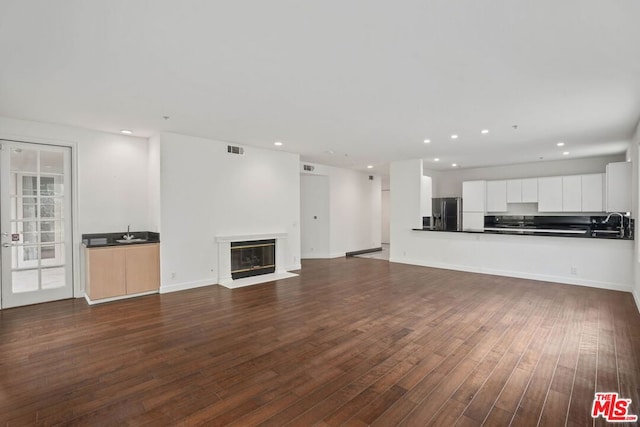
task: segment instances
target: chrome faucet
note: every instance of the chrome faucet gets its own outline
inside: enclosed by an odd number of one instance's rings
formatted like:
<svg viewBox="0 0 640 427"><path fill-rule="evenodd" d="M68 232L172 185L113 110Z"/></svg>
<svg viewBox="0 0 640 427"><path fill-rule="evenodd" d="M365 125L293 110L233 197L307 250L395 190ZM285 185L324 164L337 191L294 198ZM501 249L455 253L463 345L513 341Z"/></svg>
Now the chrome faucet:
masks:
<svg viewBox="0 0 640 427"><path fill-rule="evenodd" d="M123 239L128 240L134 239L132 238L134 237L130 232L130 225L128 225L127 228L127 232L124 236L123 234Z"/></svg>
<svg viewBox="0 0 640 427"><path fill-rule="evenodd" d="M602 221L602 225L603 224L607 223L612 215L619 215L620 217L620 233L619 237L624 238L625 234L624 223L624 217L621 213L617 212L611 212L613 213L609 213L605 220Z"/></svg>

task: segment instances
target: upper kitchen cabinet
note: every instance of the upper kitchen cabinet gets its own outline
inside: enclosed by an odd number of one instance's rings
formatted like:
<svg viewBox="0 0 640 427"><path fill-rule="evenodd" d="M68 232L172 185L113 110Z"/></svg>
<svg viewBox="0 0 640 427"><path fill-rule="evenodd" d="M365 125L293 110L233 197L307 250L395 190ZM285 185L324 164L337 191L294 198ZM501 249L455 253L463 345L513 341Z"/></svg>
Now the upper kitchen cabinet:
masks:
<svg viewBox="0 0 640 427"><path fill-rule="evenodd" d="M511 180L507 180L506 189L507 187L507 203L522 203L522 179L513 179Z"/></svg>
<svg viewBox="0 0 640 427"><path fill-rule="evenodd" d="M604 174L601 173L597 174L581 175L582 187L582 212L602 212L605 210L604 201L604 180L605 182Z"/></svg>
<svg viewBox="0 0 640 427"><path fill-rule="evenodd" d="M520 180L522 181L521 187L522 189L522 203L538 203L538 178L528 178Z"/></svg>
<svg viewBox="0 0 640 427"><path fill-rule="evenodd" d="M606 212L631 212L632 208L631 204L631 190L632 166L630 162L619 162L615 163L611 163L606 166Z"/></svg>
<svg viewBox="0 0 640 427"><path fill-rule="evenodd" d="M538 212L559 212L563 211L563 177L542 177L538 179Z"/></svg>
<svg viewBox="0 0 640 427"><path fill-rule="evenodd" d="M487 212L507 212L507 180L499 180L497 181L487 181L486 188Z"/></svg>
<svg viewBox="0 0 640 427"><path fill-rule="evenodd" d="M463 211L468 212L477 212L486 213L486 181L466 181L462 183Z"/></svg>
<svg viewBox="0 0 640 427"><path fill-rule="evenodd" d="M580 175L575 175L573 176L562 176L562 211L567 212L582 212L582 180Z"/></svg>
<svg viewBox="0 0 640 427"><path fill-rule="evenodd" d="M538 203L538 178L528 178L526 179L517 179L507 180L507 203Z"/></svg>

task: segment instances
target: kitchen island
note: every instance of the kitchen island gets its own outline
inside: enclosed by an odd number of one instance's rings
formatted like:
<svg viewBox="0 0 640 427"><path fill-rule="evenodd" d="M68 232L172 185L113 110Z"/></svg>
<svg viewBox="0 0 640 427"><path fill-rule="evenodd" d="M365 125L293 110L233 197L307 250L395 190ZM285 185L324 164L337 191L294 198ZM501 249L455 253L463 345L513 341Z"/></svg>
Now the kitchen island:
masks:
<svg viewBox="0 0 640 427"><path fill-rule="evenodd" d="M581 237L569 237L559 238L558 234L550 235L537 234L533 235L491 231L477 232L435 231L420 229L397 229L391 242L389 261L432 267L570 284L625 291L631 291L633 280L633 240L629 238Z"/></svg>

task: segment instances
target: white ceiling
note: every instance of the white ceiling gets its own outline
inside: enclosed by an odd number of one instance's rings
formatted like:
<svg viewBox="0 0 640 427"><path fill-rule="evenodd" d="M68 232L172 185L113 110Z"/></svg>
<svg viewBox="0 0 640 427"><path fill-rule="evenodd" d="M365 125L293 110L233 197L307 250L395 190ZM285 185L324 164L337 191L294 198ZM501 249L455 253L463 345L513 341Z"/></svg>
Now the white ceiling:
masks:
<svg viewBox="0 0 640 427"><path fill-rule="evenodd" d="M640 115L640 3L636 0L504 0L326 1L96 0L0 0L0 115L83 127L110 132L128 129L145 138L162 130L275 149L273 141L283 141L282 150L301 153L303 160L363 170L369 163L379 168L393 160L413 158L441 159L433 168L469 167L559 159L565 149L573 157L623 153ZM563 149L556 147L558 140L567 143Z"/></svg>

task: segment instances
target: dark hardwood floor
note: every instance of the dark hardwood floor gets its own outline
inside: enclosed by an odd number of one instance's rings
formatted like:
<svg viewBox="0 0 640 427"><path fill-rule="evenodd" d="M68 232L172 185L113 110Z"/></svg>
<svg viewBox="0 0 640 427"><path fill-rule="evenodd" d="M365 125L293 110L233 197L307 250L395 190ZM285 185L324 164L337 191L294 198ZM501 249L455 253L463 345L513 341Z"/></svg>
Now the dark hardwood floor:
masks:
<svg viewBox="0 0 640 427"><path fill-rule="evenodd" d="M633 401L632 412L640 415L640 316L630 293L410 266L359 258L305 261L300 277L234 290L214 286L93 306L81 300L70 300L0 311L0 425L164 425L375 426L416 425L567 426L606 425L603 419L592 420L590 413L595 391L614 391Z"/></svg>

